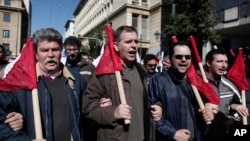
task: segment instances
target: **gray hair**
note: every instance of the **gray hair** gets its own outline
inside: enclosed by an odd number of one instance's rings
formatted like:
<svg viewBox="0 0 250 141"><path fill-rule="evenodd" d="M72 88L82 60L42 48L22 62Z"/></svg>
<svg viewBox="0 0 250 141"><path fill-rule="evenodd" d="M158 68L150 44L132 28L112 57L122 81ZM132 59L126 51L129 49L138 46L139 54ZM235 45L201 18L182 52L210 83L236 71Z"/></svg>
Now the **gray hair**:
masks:
<svg viewBox="0 0 250 141"><path fill-rule="evenodd" d="M37 30L33 35L33 43L35 50L36 51L37 51L38 43L42 41L54 41L58 43L60 46L62 50L63 39L61 34L56 30L52 28L44 28Z"/></svg>

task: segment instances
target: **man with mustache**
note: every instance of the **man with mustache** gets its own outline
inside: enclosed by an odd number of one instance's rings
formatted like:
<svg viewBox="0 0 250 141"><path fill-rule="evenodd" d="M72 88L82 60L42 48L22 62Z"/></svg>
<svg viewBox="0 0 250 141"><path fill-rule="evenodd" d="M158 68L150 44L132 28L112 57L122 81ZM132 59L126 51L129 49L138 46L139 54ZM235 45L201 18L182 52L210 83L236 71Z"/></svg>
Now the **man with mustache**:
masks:
<svg viewBox="0 0 250 141"><path fill-rule="evenodd" d="M80 39L74 36L70 36L66 38L64 42L65 51L67 56L66 65L71 70L79 72L84 78L87 82L88 82L91 76L94 72L95 70L95 66L90 62L89 62L81 57L80 51L81 45L82 47Z"/></svg>
<svg viewBox="0 0 250 141"><path fill-rule="evenodd" d="M248 109L244 106L241 103L241 98L239 92L234 84L224 76L228 68L228 59L226 51L222 48L218 48L220 49L214 49L207 53L205 62L206 62L205 66L204 66L206 71L206 75L209 81L214 87L218 94L220 98L220 102L218 112L215 116L214 120L210 126L208 134L206 137L206 141L219 140L224 140L227 138L228 132L230 125L232 125L234 121L238 121L240 120L240 116L248 116Z"/></svg>
<svg viewBox="0 0 250 141"><path fill-rule="evenodd" d="M58 31L52 28L45 28L36 31L33 35L33 43L35 52L35 56L37 60L36 68L38 85L38 92L42 124L43 134L44 138L49 141L68 141L72 140L77 141L82 141L83 137L82 123L81 108L81 98L85 90L86 82L79 73L71 72L60 62L62 47L62 36ZM25 141L30 141L35 138L33 111L32 104L32 96L31 91L23 90L17 90L19 91L5 92L0 92L0 99L1 106L0 111L0 140ZM14 111L22 114L24 120L23 125L24 123L23 129L14 132L9 126L10 125L4 123L5 118L9 113Z"/></svg>
<svg viewBox="0 0 250 141"><path fill-rule="evenodd" d="M163 114L162 118L156 120L156 140L159 141L203 141L204 139L205 122L212 121L214 117L212 111L208 108L200 110L191 87L190 83L187 79L187 72L190 66L191 62L191 50L190 45L186 42L181 41L174 44L169 48L169 57L171 64L171 66L168 71L164 71L156 74L152 76L149 82L149 88L148 93L151 104L156 104L158 103L162 106Z"/></svg>

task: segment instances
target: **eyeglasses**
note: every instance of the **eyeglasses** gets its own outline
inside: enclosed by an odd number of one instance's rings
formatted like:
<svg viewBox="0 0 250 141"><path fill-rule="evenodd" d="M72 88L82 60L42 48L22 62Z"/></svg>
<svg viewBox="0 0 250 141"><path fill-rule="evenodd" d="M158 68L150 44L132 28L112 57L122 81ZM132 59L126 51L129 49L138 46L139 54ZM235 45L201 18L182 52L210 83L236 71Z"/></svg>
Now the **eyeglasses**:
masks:
<svg viewBox="0 0 250 141"><path fill-rule="evenodd" d="M153 68L151 67L156 67L158 65L156 64L147 64L148 67Z"/></svg>
<svg viewBox="0 0 250 141"><path fill-rule="evenodd" d="M174 58L177 59L181 60L184 56L186 60L190 60L191 59L191 55L174 55Z"/></svg>

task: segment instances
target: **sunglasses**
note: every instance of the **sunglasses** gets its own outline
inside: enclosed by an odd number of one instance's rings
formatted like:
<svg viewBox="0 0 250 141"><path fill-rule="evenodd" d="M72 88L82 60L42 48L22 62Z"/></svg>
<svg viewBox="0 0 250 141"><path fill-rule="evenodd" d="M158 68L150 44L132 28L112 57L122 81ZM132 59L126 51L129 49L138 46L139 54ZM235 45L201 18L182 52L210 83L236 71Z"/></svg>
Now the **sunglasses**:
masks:
<svg viewBox="0 0 250 141"><path fill-rule="evenodd" d="M148 67L153 68L151 67L156 67L158 65L156 64L147 64Z"/></svg>
<svg viewBox="0 0 250 141"><path fill-rule="evenodd" d="M190 60L191 59L191 55L174 55L174 58L177 59L181 60L184 56L186 60Z"/></svg>

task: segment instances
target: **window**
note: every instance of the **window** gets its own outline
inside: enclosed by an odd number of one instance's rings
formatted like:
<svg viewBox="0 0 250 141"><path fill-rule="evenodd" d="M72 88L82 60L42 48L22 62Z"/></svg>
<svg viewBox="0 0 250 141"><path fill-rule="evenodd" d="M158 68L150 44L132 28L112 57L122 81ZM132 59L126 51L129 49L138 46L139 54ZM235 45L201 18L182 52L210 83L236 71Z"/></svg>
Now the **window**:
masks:
<svg viewBox="0 0 250 141"><path fill-rule="evenodd" d="M139 15L135 14L133 14L132 17L132 26L136 28L138 30L138 34L141 34L141 38L144 39L148 39L148 34L147 36L148 32L147 30L148 28L148 16Z"/></svg>
<svg viewBox="0 0 250 141"><path fill-rule="evenodd" d="M146 16L142 16L142 26L141 31L142 39L147 39L147 21L148 17Z"/></svg>
<svg viewBox="0 0 250 141"><path fill-rule="evenodd" d="M9 51L9 44L7 43L3 43L3 47L4 47L6 53L10 52Z"/></svg>
<svg viewBox="0 0 250 141"><path fill-rule="evenodd" d="M134 14L132 16L132 26L136 28L138 31L138 15Z"/></svg>
<svg viewBox="0 0 250 141"><path fill-rule="evenodd" d="M10 13L4 13L4 15L3 19L4 17L3 21L6 22L10 22Z"/></svg>
<svg viewBox="0 0 250 141"><path fill-rule="evenodd" d="M11 0L4 0L4 5L6 5L10 6L11 4Z"/></svg>
<svg viewBox="0 0 250 141"><path fill-rule="evenodd" d="M142 0L141 5L144 7L148 7L148 3L147 0Z"/></svg>
<svg viewBox="0 0 250 141"><path fill-rule="evenodd" d="M3 30L3 38L9 38L10 36L10 31L8 30Z"/></svg>

